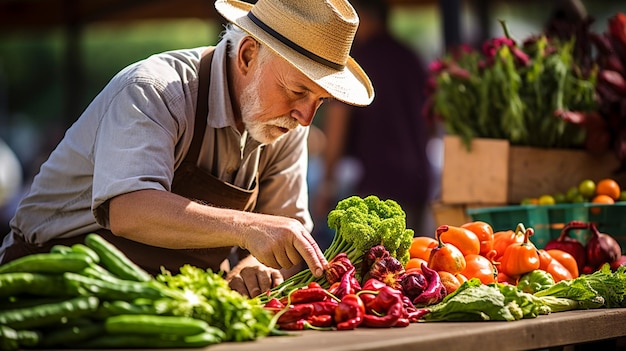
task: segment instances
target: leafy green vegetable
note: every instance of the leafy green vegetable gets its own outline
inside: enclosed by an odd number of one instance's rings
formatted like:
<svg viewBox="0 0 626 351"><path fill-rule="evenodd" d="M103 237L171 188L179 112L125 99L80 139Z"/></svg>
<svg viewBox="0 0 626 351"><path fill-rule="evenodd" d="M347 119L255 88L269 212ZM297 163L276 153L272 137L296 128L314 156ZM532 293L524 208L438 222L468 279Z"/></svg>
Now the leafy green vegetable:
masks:
<svg viewBox="0 0 626 351"><path fill-rule="evenodd" d="M518 289L524 292L533 294L541 290L547 289L555 284L554 279L551 274L544 270L537 269L527 273L521 276L517 284Z"/></svg>
<svg viewBox="0 0 626 351"><path fill-rule="evenodd" d="M471 321L490 320L511 321L523 318L523 313L518 304L513 301L507 302L504 296L496 286L482 284L477 278L473 278L463 283L454 293L448 295L440 303L427 307L430 312L424 316L424 320L429 321Z"/></svg>
<svg viewBox="0 0 626 351"><path fill-rule="evenodd" d="M626 292L626 267L619 267L614 273L611 269L609 264L605 264L601 269L589 274L584 274L574 279L561 281L550 288L537 292L535 296L544 296L565 297L584 302L590 302L592 306L597 303L602 299L603 305L609 308L626 307L624 296Z"/></svg>
<svg viewBox="0 0 626 351"><path fill-rule="evenodd" d="M166 271L156 276L156 280L165 285L163 289L169 297L155 301L155 306L160 312L179 316L192 317L206 321L209 325L221 329L226 335L225 341L245 341L254 340L269 335L274 327L271 322L273 315L257 300L248 298L231 289L225 279L217 273L190 265L186 265L180 268L180 274L172 275Z"/></svg>
<svg viewBox="0 0 626 351"><path fill-rule="evenodd" d="M589 284L576 284L569 294L564 293L570 289L564 288L555 291L563 294L563 296L556 296L548 295L540 296L522 291L517 286L501 283L483 284L476 278L472 278L464 283L455 291L444 298L440 303L425 308L430 312L423 316L424 321L466 321L489 320L502 320L509 321L532 318L554 312L559 312L580 309L599 308L604 306L604 299L595 292ZM539 292L541 293L554 288L549 288Z"/></svg>

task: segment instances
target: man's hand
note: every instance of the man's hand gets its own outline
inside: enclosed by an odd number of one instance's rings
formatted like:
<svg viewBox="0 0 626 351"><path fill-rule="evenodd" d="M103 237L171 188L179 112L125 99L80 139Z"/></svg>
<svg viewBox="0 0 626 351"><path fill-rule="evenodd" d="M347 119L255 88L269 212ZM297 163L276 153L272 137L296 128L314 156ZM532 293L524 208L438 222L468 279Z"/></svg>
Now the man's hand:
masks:
<svg viewBox="0 0 626 351"><path fill-rule="evenodd" d="M262 218L256 221L248 227L246 232L242 234L243 248L247 249L258 261L270 267L278 269L292 267L304 261L312 272L314 276L318 277L322 275L327 262L320 248L315 240L299 221L286 217L266 215Z"/></svg>
<svg viewBox="0 0 626 351"><path fill-rule="evenodd" d="M230 288L244 295L252 298L278 285L283 282L283 276L279 270L263 265L251 255L243 259L227 274L226 279L228 281Z"/></svg>

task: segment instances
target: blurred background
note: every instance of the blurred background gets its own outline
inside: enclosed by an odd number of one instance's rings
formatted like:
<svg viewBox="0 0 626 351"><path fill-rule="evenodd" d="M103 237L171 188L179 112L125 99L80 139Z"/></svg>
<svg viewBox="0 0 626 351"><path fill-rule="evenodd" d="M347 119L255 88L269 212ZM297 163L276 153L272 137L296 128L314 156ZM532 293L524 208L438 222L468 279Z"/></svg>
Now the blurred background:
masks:
<svg viewBox="0 0 626 351"><path fill-rule="evenodd" d="M0 231L5 230L17 203L41 164L62 137L65 130L77 119L81 112L114 74L127 65L155 53L175 49L214 44L222 27L222 20L216 13L210 0L0 0ZM556 8L563 5L563 1L527 0L523 1L483 0L390 0L390 26L394 35L421 55L426 64L443 54L448 46L461 43L477 46L485 39L503 35L499 20L505 20L513 37L521 39L542 32L545 24ZM607 0L577 2L593 19L592 30L604 31L608 17L624 9L623 1ZM435 173L440 165L436 133L429 149ZM348 183L353 175L349 169L345 174ZM316 177L312 172L311 182L314 191Z"/></svg>

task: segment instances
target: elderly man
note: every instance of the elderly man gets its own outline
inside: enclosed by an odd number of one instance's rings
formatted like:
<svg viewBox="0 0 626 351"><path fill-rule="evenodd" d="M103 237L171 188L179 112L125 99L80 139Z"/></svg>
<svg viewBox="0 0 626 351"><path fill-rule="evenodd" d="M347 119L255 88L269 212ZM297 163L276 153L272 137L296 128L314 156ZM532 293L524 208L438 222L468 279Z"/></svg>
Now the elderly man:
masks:
<svg viewBox="0 0 626 351"><path fill-rule="evenodd" d="M308 127L322 102L331 98L353 105L366 106L372 101L374 94L370 79L348 54L359 22L353 7L345 0L260 0L254 5L236 0L216 0L215 7L230 23L216 46L174 51L158 54L127 67L114 77L69 130L36 176L30 192L20 204L0 251L2 263L30 253L48 251L52 245L81 242L87 233L98 232L151 274L157 274L162 267L174 272L185 263L217 271L237 248L240 258L227 274L231 288L252 297L283 281L281 270L306 263L316 276L321 275L327 262L310 233L313 225L309 212L306 180Z"/></svg>

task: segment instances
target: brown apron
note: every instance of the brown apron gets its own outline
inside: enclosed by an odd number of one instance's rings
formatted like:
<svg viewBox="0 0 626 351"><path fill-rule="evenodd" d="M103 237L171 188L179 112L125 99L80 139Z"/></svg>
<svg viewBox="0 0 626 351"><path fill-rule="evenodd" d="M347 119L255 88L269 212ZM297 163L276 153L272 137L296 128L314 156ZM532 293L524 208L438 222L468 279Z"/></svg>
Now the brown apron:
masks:
<svg viewBox="0 0 626 351"><path fill-rule="evenodd" d="M240 210L251 211L255 206L258 193L257 181L251 190L243 189L222 181L211 174L197 167L197 162L206 128L208 112L208 95L211 61L213 54L213 47L204 51L200 63L199 84L195 120L194 132L191 144L185 158L175 172L172 187L172 192L198 202L209 205ZM222 264L231 253L233 247L225 247L205 249L168 249L144 244L117 236L104 228L96 232L112 243L121 250L134 262L153 275L160 273L162 266L173 273L178 273L181 266L187 264L203 268L211 268L215 273L223 268ZM57 244L70 245L75 243L84 242L85 234L70 238L53 239L41 245L26 243L19 235L14 235L14 244L6 249L3 262L7 262L18 257L37 252L48 252L52 246Z"/></svg>

